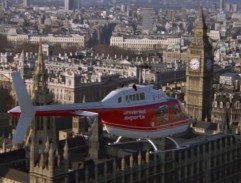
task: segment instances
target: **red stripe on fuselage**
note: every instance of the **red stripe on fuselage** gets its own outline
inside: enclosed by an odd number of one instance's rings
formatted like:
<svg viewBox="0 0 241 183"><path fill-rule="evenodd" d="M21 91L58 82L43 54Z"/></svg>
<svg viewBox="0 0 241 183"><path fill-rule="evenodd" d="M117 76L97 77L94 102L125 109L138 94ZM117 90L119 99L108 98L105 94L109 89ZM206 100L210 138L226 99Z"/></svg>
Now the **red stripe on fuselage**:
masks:
<svg viewBox="0 0 241 183"><path fill-rule="evenodd" d="M149 130L156 130L161 129L166 127L170 127L180 123L188 123L183 114L181 114L181 109L179 109L180 115L181 116L179 120L174 120L169 117L168 121L162 122L158 121L157 115L156 111L158 107L163 106L170 106L174 104L178 104L176 100L172 100L159 103L144 105L125 107L113 108L115 107L109 108L91 108L89 105L87 109L80 108L79 111L89 111L99 113L101 119L104 125L109 125L124 128L140 130L144 130L146 127ZM35 116L80 116L75 112L79 110L74 109L58 110L53 109L48 111L40 110L36 111ZM11 115L18 116L22 113L15 112L11 112ZM170 115L172 113L169 111Z"/></svg>

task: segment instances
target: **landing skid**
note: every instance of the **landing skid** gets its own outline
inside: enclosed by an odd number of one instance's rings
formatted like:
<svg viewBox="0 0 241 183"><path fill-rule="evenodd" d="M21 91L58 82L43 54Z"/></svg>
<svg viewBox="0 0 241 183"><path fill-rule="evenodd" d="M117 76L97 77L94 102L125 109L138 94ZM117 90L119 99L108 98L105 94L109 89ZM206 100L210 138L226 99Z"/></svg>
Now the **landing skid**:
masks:
<svg viewBox="0 0 241 183"><path fill-rule="evenodd" d="M170 140L175 144L176 148L172 149L163 150L159 150L156 146L150 139L146 139L152 146L154 149L154 151L149 152L152 153L158 153L172 151L183 149L190 147L186 145L187 146L180 146L177 142L176 140L169 136L166 136L168 137L164 137Z"/></svg>
<svg viewBox="0 0 241 183"><path fill-rule="evenodd" d="M163 137L168 139L170 140L174 143L176 147L175 149L159 150L155 144L151 139L146 138L145 140L150 143L151 146L153 147L154 151L149 152L151 153L155 153L162 152L173 151L181 149L184 149L188 147L189 146L180 146L177 142L176 140L169 136L165 137ZM114 144L119 143L120 143L120 141L122 138L122 136L119 136L115 142L114 143ZM140 139L140 138L136 140L138 141L142 140Z"/></svg>
<svg viewBox="0 0 241 183"><path fill-rule="evenodd" d="M171 137L170 136L166 137L166 138L172 141L175 145L177 149L180 149L182 147Z"/></svg>
<svg viewBox="0 0 241 183"><path fill-rule="evenodd" d="M119 143L122 137L123 136L119 136L115 142L114 143L114 144Z"/></svg>
<svg viewBox="0 0 241 183"><path fill-rule="evenodd" d="M158 149L154 143L154 141L153 143L150 139L146 139L152 146L154 148L154 152L157 152L158 150Z"/></svg>

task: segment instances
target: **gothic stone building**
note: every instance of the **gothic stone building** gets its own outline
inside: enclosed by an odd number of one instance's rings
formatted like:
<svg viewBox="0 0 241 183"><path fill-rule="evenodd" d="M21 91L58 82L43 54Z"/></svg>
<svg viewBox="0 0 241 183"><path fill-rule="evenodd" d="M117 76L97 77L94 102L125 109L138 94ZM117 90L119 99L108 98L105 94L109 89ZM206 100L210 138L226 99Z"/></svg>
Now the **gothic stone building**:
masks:
<svg viewBox="0 0 241 183"><path fill-rule="evenodd" d="M189 114L191 116L195 119L200 120L204 120L211 121L212 93L212 89L213 67L213 53L211 44L209 42L207 34L207 27L205 21L204 15L202 10L201 15L201 19L197 23L195 29L195 37L193 41L188 50L186 68L186 107Z"/></svg>
<svg viewBox="0 0 241 183"><path fill-rule="evenodd" d="M238 183L241 181L240 166L241 162L240 151L240 143L236 136L221 134L208 136L206 135L183 136L175 137L175 139L183 148L174 150L173 144L167 142L162 146L160 143L158 146L162 151L155 153L150 153L150 147L146 142L140 141L135 141L112 145L107 145L100 142L107 138L98 133L98 124L94 131L94 135L90 139L89 145L80 137L63 142L58 143L59 148L54 150L52 145L45 143L45 147L46 151L42 153L39 160L36 160L34 168L31 168L34 162L30 162L30 170L26 155L24 150L17 150L6 153L0 155L0 182L21 182L52 183L56 182L85 183L122 183L129 182L152 183L156 182L165 183L231 183L229 182ZM63 156L60 152L64 152Z"/></svg>

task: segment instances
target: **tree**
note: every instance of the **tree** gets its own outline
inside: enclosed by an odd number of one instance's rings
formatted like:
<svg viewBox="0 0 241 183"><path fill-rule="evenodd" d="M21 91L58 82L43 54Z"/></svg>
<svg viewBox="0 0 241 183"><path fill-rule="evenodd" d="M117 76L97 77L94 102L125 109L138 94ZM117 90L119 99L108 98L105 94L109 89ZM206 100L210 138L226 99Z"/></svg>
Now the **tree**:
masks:
<svg viewBox="0 0 241 183"><path fill-rule="evenodd" d="M98 44L98 40L94 38L90 38L87 42L86 45L87 43L87 48L91 48L97 45Z"/></svg>
<svg viewBox="0 0 241 183"><path fill-rule="evenodd" d="M4 88L1 85L0 88L0 94L1 92L0 99L0 113L5 113L10 109L13 107L14 100L13 99L10 95L10 94L9 90Z"/></svg>
<svg viewBox="0 0 241 183"><path fill-rule="evenodd" d="M38 43L34 43L36 44L32 43L25 42L17 46L16 47L14 51L16 52L14 53L21 53L23 49L25 52L30 52L37 53L38 51Z"/></svg>
<svg viewBox="0 0 241 183"><path fill-rule="evenodd" d="M6 36L1 34L0 35L0 41L1 39L0 44L0 52L6 52L8 50L12 49L12 46L10 42L8 41Z"/></svg>
<svg viewBox="0 0 241 183"><path fill-rule="evenodd" d="M67 53L75 53L78 49L78 47L74 45L68 45L64 47L61 46L61 44L54 44L53 46L54 50L53 51L53 55L55 55Z"/></svg>
<svg viewBox="0 0 241 183"><path fill-rule="evenodd" d="M123 56L121 57L126 58L128 56L131 60L131 58L135 57L135 55L133 51L120 48L112 46L110 46L102 44L99 44L93 48L93 51L96 56L97 52L99 55L103 53L105 56L109 54L110 57L115 57L113 56L117 55L117 57Z"/></svg>

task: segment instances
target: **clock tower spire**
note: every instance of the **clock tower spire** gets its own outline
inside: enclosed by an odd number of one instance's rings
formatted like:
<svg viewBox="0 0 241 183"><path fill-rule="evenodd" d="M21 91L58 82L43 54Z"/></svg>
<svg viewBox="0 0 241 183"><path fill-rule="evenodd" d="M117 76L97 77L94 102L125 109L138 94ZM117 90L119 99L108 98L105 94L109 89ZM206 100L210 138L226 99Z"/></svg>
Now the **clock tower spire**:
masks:
<svg viewBox="0 0 241 183"><path fill-rule="evenodd" d="M212 89L213 67L213 51L207 35L207 26L205 20L203 9L201 7L201 13L200 18L196 24L194 31L194 38L191 45L189 47L187 56L186 71L186 98L185 96L186 103L186 107L190 116L194 119L201 120L206 120L211 121L212 93Z"/></svg>

